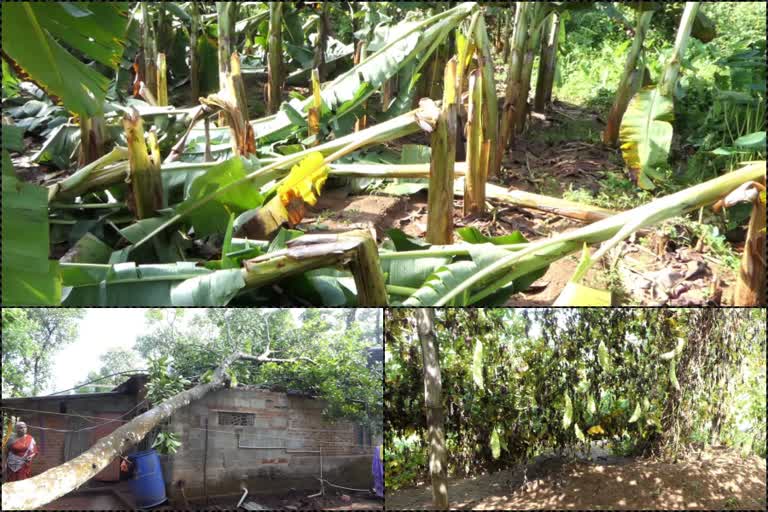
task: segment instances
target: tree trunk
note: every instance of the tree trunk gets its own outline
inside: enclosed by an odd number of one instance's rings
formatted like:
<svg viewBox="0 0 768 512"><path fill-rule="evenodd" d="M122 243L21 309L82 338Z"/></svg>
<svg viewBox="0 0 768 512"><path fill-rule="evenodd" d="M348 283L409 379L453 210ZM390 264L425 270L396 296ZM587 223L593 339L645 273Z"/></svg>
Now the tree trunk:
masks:
<svg viewBox="0 0 768 512"><path fill-rule="evenodd" d="M101 113L91 117L80 116L80 132L81 138L78 162L79 167L83 167L98 159L106 154L105 148L107 136L104 115Z"/></svg>
<svg viewBox="0 0 768 512"><path fill-rule="evenodd" d="M445 510L449 508L447 489L447 455L444 436L443 414L441 402L441 379L439 363L437 342L434 327L434 310L430 308L419 308L415 310L418 334L422 347L424 388L429 450L430 454L430 472L431 476L434 508L440 510Z"/></svg>
<svg viewBox="0 0 768 512"><path fill-rule="evenodd" d="M514 19L509 12L505 12L504 18L505 20L505 25L503 35L502 61L506 62L509 57L510 51L513 22Z"/></svg>
<svg viewBox="0 0 768 512"><path fill-rule="evenodd" d="M469 76L469 81L468 115L466 128L467 142L467 172L464 183L463 206L463 212L465 216L472 214L481 214L485 212L485 194L486 174L487 170L484 166L483 151L483 140L482 133L487 120L484 116L483 93L483 78L480 68L471 72ZM453 241L447 242L433 242L438 243L449 244Z"/></svg>
<svg viewBox="0 0 768 512"><path fill-rule="evenodd" d="M270 2L269 32L268 41L268 64L267 71L268 75L267 94L267 113L272 114L276 113L280 106L281 100L282 78L282 39L281 35L282 15L282 2Z"/></svg>
<svg viewBox="0 0 768 512"><path fill-rule="evenodd" d="M141 25L142 43L144 62L144 72L145 84L148 89L154 93L157 87L156 79L157 75L156 64L156 57L153 51L154 47L153 42L154 31L152 29L152 24L149 17L148 8L146 3L141 3L141 7L142 21Z"/></svg>
<svg viewBox="0 0 768 512"><path fill-rule="evenodd" d="M542 46L540 57L540 64L536 87L536 93L534 102L535 110L542 111L546 109L551 102L552 91L556 68L559 33L560 18L555 11L549 17L545 30L546 39Z"/></svg>
<svg viewBox="0 0 768 512"><path fill-rule="evenodd" d="M179 409L204 396L208 393L224 387L229 381L226 371L233 362L240 359L258 362L293 362L302 359L312 362L309 358L277 359L269 358L269 346L261 357L238 353L226 358L215 371L210 382L199 384L168 399L146 412L136 417L110 434L100 439L89 449L77 457L26 480L7 483L2 486L3 499L2 503L3 509L14 509L25 510L38 509L84 484L107 466L116 458L141 441L149 432Z"/></svg>
<svg viewBox="0 0 768 512"><path fill-rule="evenodd" d="M234 30L235 18L235 2L216 2L218 25L218 51L219 83L219 90L226 89L227 83L227 77L230 71L230 59L233 49Z"/></svg>
<svg viewBox="0 0 768 512"><path fill-rule="evenodd" d="M317 40L314 53L313 67L318 70L321 83L326 79L326 71L325 54L327 46L329 28L328 13L328 2L322 2L320 5L320 10L318 24Z"/></svg>
<svg viewBox="0 0 768 512"><path fill-rule="evenodd" d="M233 51L234 41L235 12L237 6L237 2L216 2L218 26L218 48L219 90L227 90L228 77L231 71L231 62L230 57ZM218 119L219 126L227 126L227 121L226 116L220 112Z"/></svg>
<svg viewBox="0 0 768 512"><path fill-rule="evenodd" d="M612 146L616 146L618 142L619 128L625 111L631 98L635 92L632 86L637 68L638 58L642 50L644 40L650 24L654 11L646 11L638 14L638 18L637 25L635 29L635 36L627 58L620 83L618 87L615 99L607 119L606 127L603 134L603 142L608 145Z"/></svg>
<svg viewBox="0 0 768 512"><path fill-rule="evenodd" d="M33 369L33 381L32 396L37 396L39 389L39 364L40 360L39 357L35 359Z"/></svg>
<svg viewBox="0 0 768 512"><path fill-rule="evenodd" d="M190 56L190 76L191 98L193 104L197 104L200 95L199 76L199 68L197 50L197 45L200 22L200 16L197 2L192 2L190 41L189 58Z"/></svg>
<svg viewBox="0 0 768 512"><path fill-rule="evenodd" d="M529 31L520 79L520 87L516 105L513 111L513 123L512 121L513 135L521 133L525 127L528 110L528 100L530 88L533 64L536 53L538 52L541 39L542 27L539 18L540 9L544 8L540 5L534 6L532 21L529 27Z"/></svg>

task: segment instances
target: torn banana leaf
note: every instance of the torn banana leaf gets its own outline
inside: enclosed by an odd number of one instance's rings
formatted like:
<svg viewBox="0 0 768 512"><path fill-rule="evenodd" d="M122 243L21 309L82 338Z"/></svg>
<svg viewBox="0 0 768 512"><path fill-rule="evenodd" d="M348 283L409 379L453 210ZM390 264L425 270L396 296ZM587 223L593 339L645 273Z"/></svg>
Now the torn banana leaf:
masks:
<svg viewBox="0 0 768 512"><path fill-rule="evenodd" d="M475 2L464 2L453 8L418 22L406 22L399 24L397 35L387 41L386 45L368 57L359 64L325 85L321 91L322 103L338 117L355 109L379 89L385 82L398 74L401 69L415 63L415 71L426 62L441 41L445 40L458 25L478 7ZM293 112L289 113L284 103L276 114L250 122L258 145L274 142L289 136L306 125L306 120L298 125ZM310 97L302 101L293 99L286 103L304 119L315 99ZM224 144L220 149L228 149L229 134L227 129L210 129L211 135ZM191 140L204 140L204 131L201 125L193 129ZM189 160L186 150L183 159ZM408 84L408 89L413 90L413 84Z"/></svg>
<svg viewBox="0 0 768 512"><path fill-rule="evenodd" d="M292 168L289 174L277 188L277 194L263 206L254 212L247 212L237 220L238 230L242 229L250 238L260 239L268 238L283 225L293 226L299 223L305 215L307 205L315 205L319 196L321 189L328 177L328 167L324 162L322 154L318 152L313 152Z"/></svg>
<svg viewBox="0 0 768 512"><path fill-rule="evenodd" d="M639 187L652 190L654 186L650 178L658 175L654 170L659 166L666 164L671 145L673 132L672 122L674 118L674 107L672 98L664 95L657 86L649 86L638 92L630 102L622 120L620 128L620 134L621 148L624 160L633 178Z"/></svg>

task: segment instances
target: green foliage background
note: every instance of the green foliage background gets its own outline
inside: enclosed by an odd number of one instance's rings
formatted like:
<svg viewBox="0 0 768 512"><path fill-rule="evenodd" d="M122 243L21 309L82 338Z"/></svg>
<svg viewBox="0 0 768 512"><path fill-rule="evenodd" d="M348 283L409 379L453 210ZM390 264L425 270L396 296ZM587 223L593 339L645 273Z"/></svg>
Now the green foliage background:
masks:
<svg viewBox="0 0 768 512"><path fill-rule="evenodd" d="M714 310L602 309L578 309L439 309L436 321L443 390L449 474L468 475L506 467L549 451L586 450L591 441L607 440L616 454L654 453L674 459L693 446L716 440L765 456L765 310ZM386 312L385 451L387 487L394 488L414 483L427 472L420 351L411 310L397 309ZM499 439L501 457L493 457L491 437L495 430ZM483 345L480 367L473 358L477 341ZM482 372L484 386L479 386L472 372ZM570 414L566 414L566 394L572 403ZM711 425L718 416L721 424L719 431ZM682 350L677 347L679 337L687 342ZM589 428L598 426L605 433L590 432ZM601 343L605 345L605 357L599 357Z"/></svg>

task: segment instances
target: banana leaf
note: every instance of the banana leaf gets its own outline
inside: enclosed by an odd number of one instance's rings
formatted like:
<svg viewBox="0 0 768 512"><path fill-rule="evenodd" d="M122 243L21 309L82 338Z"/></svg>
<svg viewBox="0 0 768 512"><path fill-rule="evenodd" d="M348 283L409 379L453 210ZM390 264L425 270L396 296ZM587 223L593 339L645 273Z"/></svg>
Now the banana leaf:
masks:
<svg viewBox="0 0 768 512"><path fill-rule="evenodd" d="M4 53L11 59L53 98L60 98L68 110L91 117L102 111L109 79L83 63L63 46L59 41L73 50L113 69L118 66L124 49L121 41L126 30L128 19L127 12L128 2L93 3L89 2L66 3L52 2L4 2L2 8L2 44Z"/></svg>
<svg viewBox="0 0 768 512"><path fill-rule="evenodd" d="M171 264L151 265L137 265L131 262L111 265L85 265L61 263L61 269L64 285L72 287L62 303L67 306L225 306L245 285L242 269L234 269L212 271L198 266L193 262L180 262Z"/></svg>
<svg viewBox="0 0 768 512"><path fill-rule="evenodd" d="M424 307L436 304L449 292L457 288L461 283L481 270L487 268L499 260L509 256L509 252L490 243L471 245L468 249L472 260L461 260L436 268L419 289L404 301L403 305L407 307ZM501 289L499 294L489 297L496 303L502 302L513 294L523 290L542 275L543 271L539 270L535 273L524 276ZM470 294L468 289L450 300L447 304L454 306L466 306L472 303Z"/></svg>
<svg viewBox="0 0 768 512"><path fill-rule="evenodd" d="M629 104L622 120L620 130L621 150L626 164L638 186L644 189L653 189L654 186L648 175L653 176L655 168L666 163L672 141L673 131L672 122L674 118L674 107L672 98L664 95L657 86L649 86L638 92Z"/></svg>
<svg viewBox="0 0 768 512"><path fill-rule="evenodd" d="M59 305L61 290L61 282L58 272L58 261L49 260L49 234L47 200L47 190L39 186L22 182L16 176L8 152L3 150L2 161L2 305L7 306L28 306Z"/></svg>

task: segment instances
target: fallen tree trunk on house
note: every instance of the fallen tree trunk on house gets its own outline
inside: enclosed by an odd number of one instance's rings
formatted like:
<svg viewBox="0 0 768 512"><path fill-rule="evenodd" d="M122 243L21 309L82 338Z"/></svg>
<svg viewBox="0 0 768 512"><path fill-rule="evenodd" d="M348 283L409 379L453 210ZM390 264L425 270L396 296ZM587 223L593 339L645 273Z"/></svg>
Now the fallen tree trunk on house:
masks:
<svg viewBox="0 0 768 512"><path fill-rule="evenodd" d="M100 439L89 449L73 459L26 480L7 483L2 486L2 510L25 510L38 509L58 498L78 488L106 467L116 458L141 441L149 432L179 409L215 390L222 388L230 382L226 371L233 362L239 360L247 360L259 363L270 362L294 362L298 360L314 361L304 357L285 359L270 358L269 346L261 356L256 356L237 353L225 359L215 371L209 382L199 384L166 400Z"/></svg>

